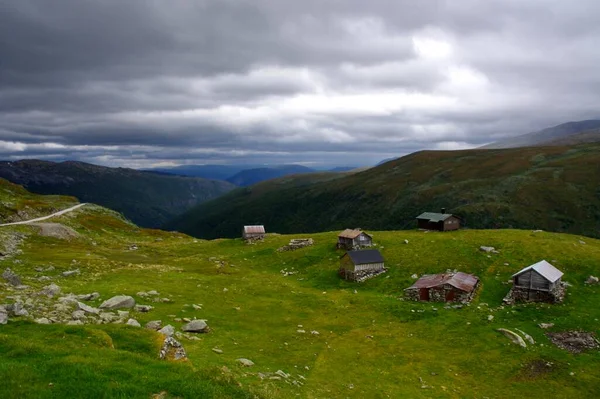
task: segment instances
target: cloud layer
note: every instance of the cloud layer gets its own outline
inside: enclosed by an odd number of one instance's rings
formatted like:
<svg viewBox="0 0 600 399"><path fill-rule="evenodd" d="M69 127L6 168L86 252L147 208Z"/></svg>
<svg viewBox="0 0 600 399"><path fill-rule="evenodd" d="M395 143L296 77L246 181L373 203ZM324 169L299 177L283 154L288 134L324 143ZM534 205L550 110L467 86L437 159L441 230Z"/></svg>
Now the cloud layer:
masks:
<svg viewBox="0 0 600 399"><path fill-rule="evenodd" d="M599 24L600 2L583 0L573 4L559 0L422 1L244 0L167 1L121 0L21 0L0 3L0 158L9 159L32 157L51 159L79 159L95 163L136 167L189 163L288 163L361 165L422 149L454 149L471 147L567 121L599 117L600 73Z"/></svg>

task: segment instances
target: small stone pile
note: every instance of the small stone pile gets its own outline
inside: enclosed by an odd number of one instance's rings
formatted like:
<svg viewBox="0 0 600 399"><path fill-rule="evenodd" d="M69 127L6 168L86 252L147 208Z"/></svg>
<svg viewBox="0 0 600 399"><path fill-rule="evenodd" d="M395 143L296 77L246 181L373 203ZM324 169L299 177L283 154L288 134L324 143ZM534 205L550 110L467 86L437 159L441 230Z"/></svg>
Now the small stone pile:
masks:
<svg viewBox="0 0 600 399"><path fill-rule="evenodd" d="M572 353L579 353L591 349L595 349L600 347L600 343L593 333L581 331L565 331L567 332L546 333L546 336L557 346Z"/></svg>
<svg viewBox="0 0 600 399"><path fill-rule="evenodd" d="M187 359L187 354L181 343L171 336L167 336L164 341L159 354L159 359L176 360L182 360Z"/></svg>
<svg viewBox="0 0 600 399"><path fill-rule="evenodd" d="M281 247L277 249L277 252L281 252L292 251L309 246L315 245L314 244L314 242L312 238L307 238L309 239L291 239L288 245Z"/></svg>

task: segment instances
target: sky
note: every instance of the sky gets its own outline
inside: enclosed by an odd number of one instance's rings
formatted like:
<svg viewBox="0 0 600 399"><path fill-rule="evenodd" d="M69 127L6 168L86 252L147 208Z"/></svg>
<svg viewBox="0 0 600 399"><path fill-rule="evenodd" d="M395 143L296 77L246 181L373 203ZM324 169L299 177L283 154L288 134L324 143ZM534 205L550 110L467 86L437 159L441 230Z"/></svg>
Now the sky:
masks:
<svg viewBox="0 0 600 399"><path fill-rule="evenodd" d="M446 150L469 148L566 122L600 117L600 23L600 0L527 0L251 0L0 0L0 159L79 160L103 165L141 168L187 164L271 164L296 163L309 166L368 165L423 149Z"/></svg>

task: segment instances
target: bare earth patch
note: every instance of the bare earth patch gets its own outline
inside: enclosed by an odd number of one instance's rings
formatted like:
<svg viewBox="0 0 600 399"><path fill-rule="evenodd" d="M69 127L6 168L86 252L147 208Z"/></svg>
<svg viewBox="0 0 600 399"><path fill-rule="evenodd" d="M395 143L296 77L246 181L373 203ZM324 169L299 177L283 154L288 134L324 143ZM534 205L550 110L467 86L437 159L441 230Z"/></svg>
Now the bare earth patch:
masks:
<svg viewBox="0 0 600 399"><path fill-rule="evenodd" d="M68 240L79 237L79 233L69 227L63 225L59 223L36 223L31 225L38 229L38 233L42 236L51 237Z"/></svg>
<svg viewBox="0 0 600 399"><path fill-rule="evenodd" d="M580 353L587 350L600 347L600 344L593 333L580 331L565 331L567 332L551 333L546 333L549 339L557 346L572 353Z"/></svg>
<svg viewBox="0 0 600 399"><path fill-rule="evenodd" d="M557 369L554 363L543 359L538 359L530 362L524 365L520 373L520 377L526 379L532 379L543 376Z"/></svg>

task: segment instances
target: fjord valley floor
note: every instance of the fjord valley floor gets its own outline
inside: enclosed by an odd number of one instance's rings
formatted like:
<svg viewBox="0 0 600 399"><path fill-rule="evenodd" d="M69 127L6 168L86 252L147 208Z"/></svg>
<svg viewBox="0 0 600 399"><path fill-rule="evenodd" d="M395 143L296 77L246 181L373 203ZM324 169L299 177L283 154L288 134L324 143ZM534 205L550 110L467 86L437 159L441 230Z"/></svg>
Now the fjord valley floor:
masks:
<svg viewBox="0 0 600 399"><path fill-rule="evenodd" d="M583 284L587 276L600 274L600 240L565 234L519 230L467 230L448 233L426 233L415 231L373 232L374 240L386 259L387 273L360 284L343 281L337 275L341 251L334 249L337 231L298 236L269 234L265 241L250 246L239 239L198 240L183 234L141 229L100 206L88 205L53 220L76 231L78 236L70 239L42 236L36 226L8 226L0 229L2 243L12 242L11 250L4 249L0 269L10 268L30 287L22 290L1 282L0 305L22 299L31 317L11 317L7 325L0 325L0 397L147 397L162 393L163 397L356 398L501 398L521 396L567 398L593 398L600 389L600 354L596 349L576 355L552 345L545 333L576 330L598 333L600 287ZM155 307L145 314L131 310L129 314L143 325L153 319L180 329L184 318L206 319L211 332L181 339L190 360L177 362L157 359L163 337L155 331L121 324L41 325L32 322L58 301L37 295L51 281L61 287L62 295L99 292L100 298L86 303L96 308L102 301L118 294L132 295L138 303ZM502 299L511 286L505 282L520 268L545 258L562 270L569 285L564 303L502 306ZM471 305L456 309L433 303L403 301L403 289L413 284L411 275L442 272L452 268L479 276L482 285ZM525 349L511 343L496 328L521 329L537 341ZM291 252L276 252L292 238L313 237L315 245ZM168 302L156 302L137 293L156 290ZM497 247L499 254L487 254L478 250L483 245ZM252 359L254 366L245 368L236 361L240 358ZM539 328L538 323L555 323L549 331ZM78 269L80 274L64 277L61 272Z"/></svg>

